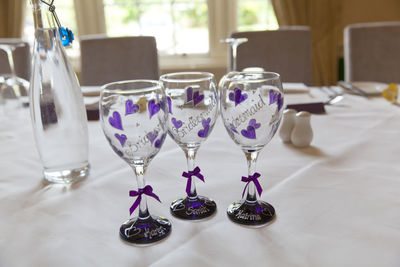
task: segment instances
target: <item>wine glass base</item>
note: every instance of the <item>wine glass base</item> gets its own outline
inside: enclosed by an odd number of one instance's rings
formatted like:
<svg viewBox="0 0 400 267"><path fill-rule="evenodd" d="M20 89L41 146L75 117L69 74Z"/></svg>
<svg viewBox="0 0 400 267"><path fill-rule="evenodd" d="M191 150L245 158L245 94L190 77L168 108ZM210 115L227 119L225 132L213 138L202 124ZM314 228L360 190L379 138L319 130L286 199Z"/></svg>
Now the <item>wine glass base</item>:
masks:
<svg viewBox="0 0 400 267"><path fill-rule="evenodd" d="M181 219L190 220L200 220L208 217L214 214L216 210L216 204L213 200L203 196L198 196L192 199L187 197L179 199L173 201L170 207L170 212L171 210L172 215Z"/></svg>
<svg viewBox="0 0 400 267"><path fill-rule="evenodd" d="M258 226L266 224L275 218L275 210L272 205L266 202L262 201L256 201L253 203L242 200L233 203L228 207L227 212L228 217L234 222L239 224L251 226Z"/></svg>
<svg viewBox="0 0 400 267"><path fill-rule="evenodd" d="M124 240L130 243L140 245L144 245L154 243L159 241L167 237L171 231L171 224L169 220L163 217L159 216L150 216L145 219L140 219L137 217L127 220L120 228L120 237Z"/></svg>

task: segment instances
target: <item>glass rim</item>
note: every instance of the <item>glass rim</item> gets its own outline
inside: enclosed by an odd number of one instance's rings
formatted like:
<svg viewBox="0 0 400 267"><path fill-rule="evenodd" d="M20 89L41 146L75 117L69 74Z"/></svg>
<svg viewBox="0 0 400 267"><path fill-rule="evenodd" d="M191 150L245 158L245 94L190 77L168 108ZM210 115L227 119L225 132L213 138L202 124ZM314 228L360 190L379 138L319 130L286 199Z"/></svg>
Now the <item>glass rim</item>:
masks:
<svg viewBox="0 0 400 267"><path fill-rule="evenodd" d="M127 92L142 91L146 92L147 91L152 91L155 89L162 89L163 87L162 83L160 81L156 80L143 79L140 79L136 80L124 80L112 82L105 84L101 86L101 92L114 93L118 93L118 91L126 93ZM148 83L148 85L143 87L144 88L132 88L128 89L116 88L108 88L106 87L121 85L133 84L137 84L138 83Z"/></svg>
<svg viewBox="0 0 400 267"><path fill-rule="evenodd" d="M260 82L280 79L280 74L275 72L265 71L244 71L246 72L240 71L232 71L223 76L223 80L242 82L242 81L251 82ZM247 76L252 74L262 74L263 76L258 78L250 79L243 78L235 79L232 78L233 75L242 75ZM265 77L265 75L269 75L272 77Z"/></svg>
<svg viewBox="0 0 400 267"><path fill-rule="evenodd" d="M198 72L192 71L194 72L176 72L164 74L160 76L160 81L165 82L174 82L187 83L185 82L191 83L212 80L215 78L214 74L209 72ZM186 75L193 75L193 77L183 78L179 78L179 76L183 76Z"/></svg>

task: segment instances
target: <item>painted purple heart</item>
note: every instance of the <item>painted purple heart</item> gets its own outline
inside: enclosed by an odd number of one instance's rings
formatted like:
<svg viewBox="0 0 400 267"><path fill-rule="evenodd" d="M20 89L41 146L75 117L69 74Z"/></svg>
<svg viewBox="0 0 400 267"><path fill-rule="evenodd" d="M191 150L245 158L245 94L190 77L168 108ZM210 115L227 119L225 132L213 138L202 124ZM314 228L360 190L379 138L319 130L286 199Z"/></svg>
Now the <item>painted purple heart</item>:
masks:
<svg viewBox="0 0 400 267"><path fill-rule="evenodd" d="M193 89L192 87L188 87L186 90L186 99L187 101L185 102L191 102L189 101L193 100Z"/></svg>
<svg viewBox="0 0 400 267"><path fill-rule="evenodd" d="M177 129L178 129L182 126L182 122L181 120L177 120L174 118L172 118L171 121L175 127Z"/></svg>
<svg viewBox="0 0 400 267"><path fill-rule="evenodd" d="M204 128L208 126L209 126L210 122L211 122L211 118L207 118L207 120L205 119L203 119L202 124Z"/></svg>
<svg viewBox="0 0 400 267"><path fill-rule="evenodd" d="M245 137L249 139L256 139L256 135L255 128L251 126L248 126L246 131L245 129L241 130L241 134Z"/></svg>
<svg viewBox="0 0 400 267"><path fill-rule="evenodd" d="M167 97L168 106L169 110L169 113L172 114L172 102L170 97Z"/></svg>
<svg viewBox="0 0 400 267"><path fill-rule="evenodd" d="M139 111L139 106L137 104L133 104L132 100L127 100L125 105L125 109L126 111L125 115L127 115L135 113Z"/></svg>
<svg viewBox="0 0 400 267"><path fill-rule="evenodd" d="M156 148L161 148L162 143L161 139L157 139L159 140L156 140L155 144L154 144Z"/></svg>
<svg viewBox="0 0 400 267"><path fill-rule="evenodd" d="M202 138L205 138L209 135L208 134L210 127L208 124L205 128L204 126L204 129L200 130L199 129L198 136Z"/></svg>
<svg viewBox="0 0 400 267"><path fill-rule="evenodd" d="M249 122L249 126L251 126L255 128L256 129L257 129L262 125L260 123L256 123L256 120L255 119L251 119Z"/></svg>
<svg viewBox="0 0 400 267"><path fill-rule="evenodd" d="M236 88L235 87L234 92L229 93L229 98L230 100L235 102L235 106L236 106L247 99L247 94L243 93L242 95L242 91L240 89Z"/></svg>
<svg viewBox="0 0 400 267"><path fill-rule="evenodd" d="M117 129L122 130L123 130L121 118L120 114L116 111L113 112L113 117L109 117L109 121L110 125Z"/></svg>
<svg viewBox="0 0 400 267"><path fill-rule="evenodd" d="M230 93L229 94L229 98L231 101L235 101L235 94L236 93L232 92Z"/></svg>
<svg viewBox="0 0 400 267"><path fill-rule="evenodd" d="M158 131L156 130L153 131L155 132L150 132L146 134L146 136L151 143L152 145L155 139L156 139L158 135Z"/></svg>
<svg viewBox="0 0 400 267"><path fill-rule="evenodd" d="M275 94L273 90L270 90L269 93L269 103L270 105L276 102L278 98L278 94L276 92Z"/></svg>
<svg viewBox="0 0 400 267"><path fill-rule="evenodd" d="M197 91L195 92L194 92L193 96L193 100L194 106L195 106L201 102L203 101L204 97L204 95L200 95L200 93L201 92Z"/></svg>
<svg viewBox="0 0 400 267"><path fill-rule="evenodd" d="M116 133L115 136L119 141L122 147L124 147L124 145L127 139L127 136L125 134L119 135L121 134Z"/></svg>
<svg viewBox="0 0 400 267"><path fill-rule="evenodd" d="M160 108L160 103L158 103L156 104L154 99L152 100L150 100L148 104L148 108L150 113L150 118L158 112L159 112Z"/></svg>
<svg viewBox="0 0 400 267"><path fill-rule="evenodd" d="M238 134L237 130L236 129L233 124L230 124L230 128L233 132Z"/></svg>
<svg viewBox="0 0 400 267"><path fill-rule="evenodd" d="M279 112L282 107L283 105L283 98L280 92L278 95L277 103L278 109Z"/></svg>

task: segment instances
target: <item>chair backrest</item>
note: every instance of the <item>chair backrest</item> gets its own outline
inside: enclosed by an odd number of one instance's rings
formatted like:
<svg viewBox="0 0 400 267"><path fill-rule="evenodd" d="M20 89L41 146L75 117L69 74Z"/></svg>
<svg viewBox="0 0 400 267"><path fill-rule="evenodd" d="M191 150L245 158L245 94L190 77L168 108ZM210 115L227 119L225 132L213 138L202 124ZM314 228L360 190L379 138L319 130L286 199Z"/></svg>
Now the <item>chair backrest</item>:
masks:
<svg viewBox="0 0 400 267"><path fill-rule="evenodd" d="M247 38L248 42L239 45L237 51L237 69L241 70L247 67L262 67L267 71L271 71L279 73L283 82L301 82L311 86L312 82L312 69L311 46L311 35L309 26L294 26L290 27L283 27L276 30L245 32L235 32L231 34L231 38Z"/></svg>
<svg viewBox="0 0 400 267"><path fill-rule="evenodd" d="M349 82L354 81L371 81L391 83L389 82L400 83L400 22L375 22L373 23L366 23L352 24L345 27L344 34L344 51L345 73L345 80Z"/></svg>
<svg viewBox="0 0 400 267"><path fill-rule="evenodd" d="M155 37L150 36L114 37L114 38L96 35L82 36L80 40L81 58L81 72L80 79L81 85L101 85L119 80L142 79L148 79L159 80L159 70L157 49Z"/></svg>
<svg viewBox="0 0 400 267"><path fill-rule="evenodd" d="M17 76L24 79L28 81L30 80L31 66L31 58L30 45L26 42L22 41L21 39L7 38L0 38L0 44L5 44L22 43L25 45L21 47L17 47L13 54L15 70ZM0 74L6 73L10 73L10 67L8 58L6 52L0 49Z"/></svg>

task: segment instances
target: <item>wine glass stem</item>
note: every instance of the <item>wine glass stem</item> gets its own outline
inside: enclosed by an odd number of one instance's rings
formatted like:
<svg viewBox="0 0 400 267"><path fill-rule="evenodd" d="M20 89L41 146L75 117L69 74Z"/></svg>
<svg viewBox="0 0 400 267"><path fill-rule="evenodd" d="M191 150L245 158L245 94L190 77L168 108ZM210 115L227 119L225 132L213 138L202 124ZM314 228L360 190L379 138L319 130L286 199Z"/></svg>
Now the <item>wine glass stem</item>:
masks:
<svg viewBox="0 0 400 267"><path fill-rule="evenodd" d="M237 46L239 46L235 43L233 43L232 46L232 58L231 71L236 71L237 69Z"/></svg>
<svg viewBox="0 0 400 267"><path fill-rule="evenodd" d="M13 51L11 49L7 49L6 51L8 58L10 69L12 77L15 77L16 76L15 69L14 61L13 56Z"/></svg>
<svg viewBox="0 0 400 267"><path fill-rule="evenodd" d="M136 176L138 186L138 190L140 188L144 188L146 184L145 183L144 175L146 170L146 167L143 165L134 165L132 167ZM150 215L148 211L147 203L147 199L144 193L141 197L141 201L139 205L139 219L147 219Z"/></svg>
<svg viewBox="0 0 400 267"><path fill-rule="evenodd" d="M193 171L195 167L195 162L196 152L198 152L194 149L188 149L184 151L186 152L185 153L187 161L188 171ZM189 199L196 199L197 197L197 195L195 183L195 177L193 177L191 181L191 188L190 192Z"/></svg>
<svg viewBox="0 0 400 267"><path fill-rule="evenodd" d="M255 152L245 152L248 165L248 174L249 176L254 174L256 170L256 164L259 152L257 151L253 151ZM256 189L254 183L252 182L250 182L247 188L246 201L246 202L251 203L253 203L257 201Z"/></svg>

